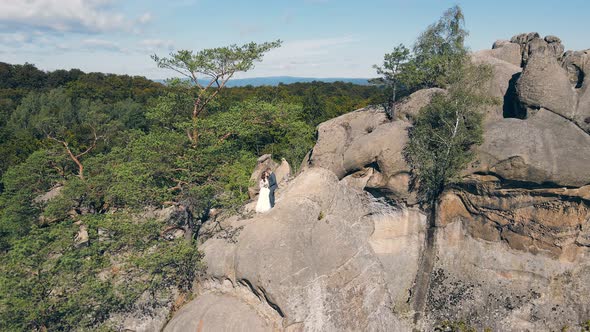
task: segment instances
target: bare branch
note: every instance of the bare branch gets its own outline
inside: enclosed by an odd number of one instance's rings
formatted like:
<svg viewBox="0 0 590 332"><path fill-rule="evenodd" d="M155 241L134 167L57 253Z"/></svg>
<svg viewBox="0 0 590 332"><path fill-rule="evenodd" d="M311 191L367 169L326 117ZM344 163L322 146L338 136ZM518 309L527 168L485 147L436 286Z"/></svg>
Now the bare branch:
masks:
<svg viewBox="0 0 590 332"><path fill-rule="evenodd" d="M91 126L93 133L93 137L94 135L93 141L90 147L88 147L85 151L80 153L81 154L76 155L76 158L79 158L83 156L89 152L96 147L96 146L98 139L95 128Z"/></svg>

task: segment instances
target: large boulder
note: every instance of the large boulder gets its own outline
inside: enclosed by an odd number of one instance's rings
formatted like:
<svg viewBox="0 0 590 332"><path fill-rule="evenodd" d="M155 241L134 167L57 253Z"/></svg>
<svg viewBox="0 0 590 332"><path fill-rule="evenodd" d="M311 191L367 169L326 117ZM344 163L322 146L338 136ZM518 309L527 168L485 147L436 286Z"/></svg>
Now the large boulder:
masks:
<svg viewBox="0 0 590 332"><path fill-rule="evenodd" d="M590 182L590 136L568 120L545 109L541 109L524 120L509 118L496 121L487 125L484 131L484 143L476 149L478 157L468 172L495 174L507 180L540 184L550 184L562 186L583 186Z"/></svg>
<svg viewBox="0 0 590 332"><path fill-rule="evenodd" d="M590 133L590 96L585 79L590 67L588 51L569 51L564 54L564 48L559 37L549 36L542 38L536 33L516 35L512 39L512 43L520 44L521 48L524 69L517 83L517 94L519 103L526 109L533 110L544 108L570 120L585 131Z"/></svg>
<svg viewBox="0 0 590 332"><path fill-rule="evenodd" d="M521 68L496 56L488 50L472 53L471 58L472 62L477 65L487 65L491 67L492 71L492 76L481 87L483 94L496 99L497 103L486 107L483 111L485 112L485 122L494 122L505 117L519 117L520 109L520 105L517 99L516 88L516 82L521 74Z"/></svg>
<svg viewBox="0 0 590 332"><path fill-rule="evenodd" d="M521 48L519 44L513 43L509 41L501 40L497 40L493 45L492 50L479 51L484 52L488 55L498 59L509 63L515 66L520 67L522 63L522 59Z"/></svg>
<svg viewBox="0 0 590 332"><path fill-rule="evenodd" d="M567 72L570 83L574 88L578 96L577 109L576 108L575 120L578 125L586 131L590 133L590 88L589 79L586 78L590 76L590 50L583 51L569 51L565 53L562 61L562 65Z"/></svg>
<svg viewBox="0 0 590 332"><path fill-rule="evenodd" d="M240 229L234 240L212 237L202 247L207 265L207 280L203 294L173 319L166 331L180 330L179 327L196 327L201 320L211 330L238 330L243 316L248 316L253 328L270 326L279 320L282 329L291 330L320 331L364 330L375 331L404 331L410 328L393 313L398 298L401 306L407 297L406 287L411 287L421 241L420 230L424 228L425 218L418 213L404 216L394 215L388 217L368 202L365 195L341 183L331 171L320 168L310 168L303 171L285 190L283 198L270 212L245 220L236 221L233 226ZM402 287L387 282L396 278L394 269L390 275L382 265L388 258L390 263L406 261L410 263L399 276ZM221 310L224 318L216 318L203 309L222 302L225 306ZM398 222L410 228L393 230L400 218L405 218L406 222ZM389 286L396 291L390 294ZM389 241L401 241L397 245ZM228 300L227 295L236 299Z"/></svg>
<svg viewBox="0 0 590 332"><path fill-rule="evenodd" d="M422 108L428 105L432 99L434 95L439 94L445 94L446 90L438 88L429 88L420 90L413 93L396 104L396 113L395 115L398 119L406 121L413 121L416 117Z"/></svg>
<svg viewBox="0 0 590 332"><path fill-rule="evenodd" d="M590 50L585 50L583 51L567 51L564 55L561 62L563 67L566 69L571 84L577 89L583 88L586 84L585 80L584 80L586 76L590 75Z"/></svg>
<svg viewBox="0 0 590 332"><path fill-rule="evenodd" d="M488 109L484 127L484 143L475 149L476 159L463 174L463 178L443 194L431 219L414 206L408 189L409 170L402 156L411 122L438 90L421 90L396 106L397 113L392 122L382 109L371 107L349 113L319 125L317 143L302 166L303 172L285 185L274 209L263 215L236 216L220 222L201 247L208 267L195 300L179 311L165 329L169 331L192 330L378 331L445 330L440 323L462 321L478 330L511 331L555 331L567 326L576 327L590 318L590 138L584 123L589 101L585 77L588 67L588 52L564 52L559 38L531 33L495 43L493 52L474 53L473 62L489 64L495 70L491 82L482 87L487 95L504 100L502 108ZM517 50L525 70L521 74ZM395 198L396 205L382 197Z"/></svg>
<svg viewBox="0 0 590 332"><path fill-rule="evenodd" d="M409 198L409 169L403 156L403 149L407 141L409 122L401 120L390 121L382 108L366 108L349 113L321 124L318 128L318 140L310 155L308 162L308 167L320 167L328 169L335 173L339 179L349 176L358 176L357 172L365 173L367 168L372 168L372 175L366 183L367 187L381 191L387 195L404 200ZM419 109L411 103L401 105L400 110ZM431 98L432 93L427 97L413 99L423 104L424 98Z"/></svg>
<svg viewBox="0 0 590 332"><path fill-rule="evenodd" d="M425 327L431 326L442 320L455 321L462 321L480 331L488 330L497 331L560 331L566 326L576 327L587 321L590 314L587 300L590 295L590 267L587 248L578 247L580 251L575 259L553 258L543 254L538 254L511 249L502 241L480 240L469 235L467 222L458 217L445 227L439 228L436 238L436 254L425 313Z"/></svg>
<svg viewBox="0 0 590 332"><path fill-rule="evenodd" d="M511 38L511 42L520 45L523 66L527 64L530 57L534 54L542 55L556 59L560 58L564 52L564 47L558 37L554 36L547 36L543 39L536 31L531 33L525 33L517 35Z"/></svg>
<svg viewBox="0 0 590 332"><path fill-rule="evenodd" d="M287 160L283 157L280 164L274 170L275 175L277 183L278 185L282 184L290 179L292 171L291 167Z"/></svg>
<svg viewBox="0 0 590 332"><path fill-rule="evenodd" d="M517 84L517 91L519 99L524 106L534 109L544 108L564 117L572 120L575 118L577 105L577 96L573 86L571 84L567 73L555 57L538 53L534 53L529 59Z"/></svg>
<svg viewBox="0 0 590 332"><path fill-rule="evenodd" d="M255 332L274 331L278 330L277 320L260 313L247 302L239 299L226 293L217 294L213 293L209 293L201 296L196 300L183 307L167 325L165 331L174 332L197 331L234 331Z"/></svg>

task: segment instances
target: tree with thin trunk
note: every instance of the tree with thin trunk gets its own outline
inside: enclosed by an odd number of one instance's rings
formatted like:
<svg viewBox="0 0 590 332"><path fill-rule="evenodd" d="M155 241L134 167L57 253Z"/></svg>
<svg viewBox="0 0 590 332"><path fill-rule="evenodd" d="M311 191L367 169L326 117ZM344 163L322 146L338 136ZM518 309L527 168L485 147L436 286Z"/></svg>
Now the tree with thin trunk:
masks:
<svg viewBox="0 0 590 332"><path fill-rule="evenodd" d="M73 98L62 88L43 93L33 93L26 98L21 105L20 112L26 112L26 124L32 128L35 135L46 138L49 144L58 145L63 152L76 166L75 174L82 180L85 176L85 170L82 159L96 149L100 141L104 140L117 132L120 124L107 115L103 104L82 99ZM59 172L65 177L70 171L65 169Z"/></svg>
<svg viewBox="0 0 590 332"><path fill-rule="evenodd" d="M483 142L483 115L481 111L484 105L497 102L493 99L485 96L482 88L491 75L491 67L471 64L464 42L467 32L464 27L464 17L460 7L456 6L447 10L437 22L429 26L418 38L413 46L409 61L403 65L398 77L402 76L406 92L410 93L419 89L436 87L446 89L445 93L436 94L427 106L421 109L409 130L409 139L404 151L404 156L411 169L412 179L412 189L416 190L423 206L428 212L428 226L425 239L425 244L414 283L412 301L415 312L414 322L418 324L425 309L432 273L436 256L436 233L437 207L440 197L451 184L461 182L461 172L476 157L473 147Z"/></svg>
<svg viewBox="0 0 590 332"><path fill-rule="evenodd" d="M402 84L402 78L400 77L404 71L404 67L410 59L410 51L402 44L395 47L392 53L385 54L383 64L382 66L374 65L373 68L376 69L377 74L382 76L379 78L370 80L370 83L379 85L383 85L390 89L390 97L389 95L386 111L389 117L393 118L395 111L395 104L398 92Z"/></svg>
<svg viewBox="0 0 590 332"><path fill-rule="evenodd" d="M92 132L92 136L90 144L82 151L76 153L65 139L60 139L53 133L49 131L45 132L46 137L51 140L56 142L64 148L67 154L72 161L76 164L78 168L78 172L77 176L84 181L84 167L80 159L87 154L95 148L100 137L97 135L95 127L89 126Z"/></svg>
<svg viewBox="0 0 590 332"><path fill-rule="evenodd" d="M404 151L405 157L412 171L413 185L428 212L428 226L426 234L425 245L415 283L413 303L416 314L414 318L417 324L425 307L432 269L433 269L436 249L436 223L439 198L450 185L461 181L461 172L475 157L474 146L483 143L483 121L482 106L492 102L494 100L478 92L483 82L490 75L490 68L486 66L477 66L466 64L463 70L463 78L454 85L448 88L448 92L435 95L429 105L421 110L409 132L409 140Z"/></svg>
<svg viewBox="0 0 590 332"><path fill-rule="evenodd" d="M170 54L170 58L162 58L156 55L151 56L159 67L172 70L184 77L188 78L197 91L192 110L190 127L186 129L186 133L193 146L197 146L199 137L198 126L198 119L207 108L208 104L223 90L229 80L238 72L245 72L253 68L255 62L261 61L265 53L280 46L282 42L277 40L260 44L252 42L241 46L235 45L202 50L195 52L188 50L181 50Z"/></svg>
<svg viewBox="0 0 590 332"><path fill-rule="evenodd" d="M483 115L481 111L483 106L498 103L495 99L487 96L481 91L483 84L490 78L492 71L488 65L473 65L467 60L463 67L461 80L449 88L447 93L440 93L434 96L429 104L421 110L409 132L409 141L405 151L405 157L413 171L419 193L426 203L433 204L449 184L460 181L460 173L475 156L472 147L483 142L483 131L482 127Z"/></svg>

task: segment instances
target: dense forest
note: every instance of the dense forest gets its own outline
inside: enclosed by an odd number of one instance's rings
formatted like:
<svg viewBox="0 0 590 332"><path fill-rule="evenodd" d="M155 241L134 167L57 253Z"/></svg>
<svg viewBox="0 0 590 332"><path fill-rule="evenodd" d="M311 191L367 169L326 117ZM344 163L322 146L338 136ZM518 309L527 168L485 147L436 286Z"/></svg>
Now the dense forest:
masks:
<svg viewBox="0 0 590 332"><path fill-rule="evenodd" d="M44 72L31 64L15 65L0 63L0 292L0 331L93 329L105 322L113 313L127 310L145 293L155 303L171 289L188 291L199 268L200 254L193 239L168 239L161 234L165 225L153 218L138 218L148 208L157 209L172 205L182 206L197 224L206 220L211 209L233 210L246 200L250 174L260 154L272 153L275 158L286 158L296 170L313 144L315 127L327 119L386 99L384 88L343 83L300 83L275 86L226 88L209 106L199 122L199 146L191 145L185 131L196 93L194 86L180 80L172 80L164 85L142 77L84 72L75 69ZM87 239L78 239L81 229L87 233Z"/></svg>

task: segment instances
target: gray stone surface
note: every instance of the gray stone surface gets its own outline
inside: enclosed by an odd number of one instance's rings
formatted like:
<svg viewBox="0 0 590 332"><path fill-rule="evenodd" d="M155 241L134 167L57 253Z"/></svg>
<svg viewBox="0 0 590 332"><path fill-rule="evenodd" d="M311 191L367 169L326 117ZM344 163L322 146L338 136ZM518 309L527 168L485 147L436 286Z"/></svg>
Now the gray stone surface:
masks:
<svg viewBox="0 0 590 332"><path fill-rule="evenodd" d="M164 331L179 331L191 329L240 331L248 327L252 330L318 331L410 331L414 329L430 331L444 320L464 321L480 330L490 328L495 331L556 330L583 322L590 313L586 300L590 294L590 250L579 230L588 228L590 210L586 203L575 203L580 197L590 198L590 190L519 189L519 193L490 188L472 193L457 188L457 194L447 195L441 205L434 238L434 266L428 277L427 301L423 318L415 325L413 304L417 288L415 281L423 259L426 233L426 216L417 209L396 209L375 200L339 180L330 170L311 168L304 171L284 189L283 199L270 213L249 219L232 221L232 226L239 230L233 239L215 235L202 246L208 267L200 295L176 314ZM489 226L490 219L510 231L512 235ZM497 183L498 178L480 177L475 183ZM564 216L578 220L580 224L561 224ZM536 206L544 209L535 214Z"/></svg>
<svg viewBox="0 0 590 332"><path fill-rule="evenodd" d="M492 69L492 77L482 85L482 92L486 95L495 98L498 103L494 105L487 106L484 110L486 123L494 122L507 116L505 113L516 113L513 108L518 107L517 103L516 88L515 84L520 75L522 69L518 65L505 61L491 52L497 50L484 50L476 52L471 55L472 62L477 65L489 65Z"/></svg>
<svg viewBox="0 0 590 332"><path fill-rule="evenodd" d="M565 53L559 38L531 33L496 42L493 50L472 54L473 62L490 64L495 71L492 79L483 89L490 96L504 100L501 107L486 109L484 143L476 148L477 160L465 171L463 180L441 198L433 227L429 228L425 214L412 204L408 190L409 172L402 155L411 121L437 90L420 91L397 105L398 115L391 122L380 108L361 109L325 122L318 127L318 142L302 166L303 171L281 189L276 207L267 214L224 220L222 230L211 234L202 246L208 268L196 299L177 313L166 330L194 330L206 325L206 330L259 330L320 331L431 331L443 321L464 321L478 330L509 331L557 331L568 325L573 331L590 318L590 139L584 121L589 104L585 74L588 70L588 51ZM396 209L362 190L388 194L400 204ZM419 294L425 294L424 312L414 312L420 307Z"/></svg>
<svg viewBox="0 0 590 332"><path fill-rule="evenodd" d="M166 326L165 332L207 331L245 332L272 331L274 326L271 325L248 304L236 297L225 294L206 293L200 296L195 300L184 306Z"/></svg>
<svg viewBox="0 0 590 332"><path fill-rule="evenodd" d="M422 108L428 105L435 94L442 94L446 93L446 90L438 88L432 88L428 89L423 89L415 92L406 98L400 101L396 106L396 118L407 121L413 121L416 117Z"/></svg>
<svg viewBox="0 0 590 332"><path fill-rule="evenodd" d="M564 186L583 186L590 182L590 136L569 121L549 111L542 109L525 120L515 119L502 119L488 125L484 131L484 143L477 148L478 158L470 172L480 172L496 174L508 180L531 182L539 184L548 183Z"/></svg>
<svg viewBox="0 0 590 332"><path fill-rule="evenodd" d="M586 131L590 133L590 88L587 88L590 86L588 77L590 77L590 50L583 51L568 51L564 56L561 64L566 71L572 87L573 86L577 96L577 105L574 119L577 124Z"/></svg>
<svg viewBox="0 0 590 332"><path fill-rule="evenodd" d="M274 170L275 176L278 184L280 185L289 180L291 176L292 172L290 164L289 164L285 158L282 158L280 164Z"/></svg>
<svg viewBox="0 0 590 332"><path fill-rule="evenodd" d="M33 199L33 202L38 203L46 203L50 201L59 196L63 188L63 184L62 186L61 184L54 187L48 191L48 192L38 196Z"/></svg>
<svg viewBox="0 0 590 332"><path fill-rule="evenodd" d="M318 129L318 139L309 159L307 167L320 167L328 169L335 173L340 179L367 168L373 168L372 176L366 183L369 188L380 190L387 194L400 199L412 199L408 193L409 181L408 174L409 170L402 153L407 140L407 131L410 126L409 122L401 120L389 121L382 108L366 108L349 113L321 124ZM414 104L423 103L424 98L415 98L414 102L402 104L399 110L416 110L420 109Z"/></svg>
<svg viewBox="0 0 590 332"><path fill-rule="evenodd" d="M554 36L549 36L542 38L536 31L531 33L525 33L512 37L511 42L520 45L522 57L522 65L526 65L533 54L541 55L557 59L563 55L564 51L564 47L562 44L560 39Z"/></svg>
<svg viewBox="0 0 590 332"><path fill-rule="evenodd" d="M570 262L513 250L509 248L502 242L493 242L478 240L470 236L459 220L441 229L437 237L437 256L428 297L424 327L429 327L443 320L462 321L481 330L488 328L494 331L559 331L567 325L573 330L578 330L579 324L590 318L590 309L587 300L590 295L590 257L587 250L574 261Z"/></svg>
<svg viewBox="0 0 590 332"><path fill-rule="evenodd" d="M535 109L541 108L545 108L570 120L574 120L577 106L577 97L573 87L570 82L567 73L562 67L556 58L540 54L533 54L526 65L520 78L517 83L517 91L520 101L527 107Z"/></svg>
<svg viewBox="0 0 590 332"><path fill-rule="evenodd" d="M261 299L256 310L263 311L263 307L272 307L281 318L282 327L288 329L316 331L366 330L370 331L407 330L407 326L393 314L394 302L388 290L388 276L382 265L388 256L405 255L399 246L384 244L385 239L401 239L409 233L409 242L420 241L413 226L406 231L380 231L387 228L384 222L395 228L395 218L389 221L380 221L381 226L375 228L370 204L366 204L366 195L341 183L332 172L318 167L304 170L285 190L282 200L269 213L237 222L234 226L242 228L235 242L213 237L202 246L207 261L209 282L227 280L235 289L247 285L251 292ZM203 314L194 310L179 314L195 320L201 319ZM378 249L380 256L375 255L374 248ZM405 280L407 285L412 280Z"/></svg>
<svg viewBox="0 0 590 332"><path fill-rule="evenodd" d="M496 41L493 46L491 50L487 50L483 51L488 55L516 66L520 68L522 61L521 46L518 44L507 41L501 40L503 41Z"/></svg>

